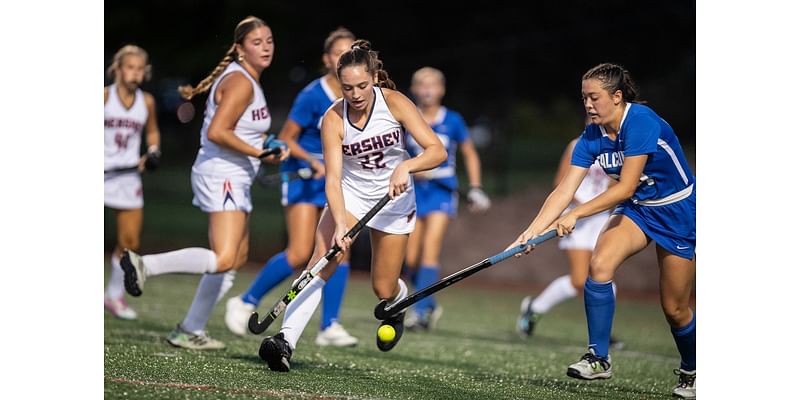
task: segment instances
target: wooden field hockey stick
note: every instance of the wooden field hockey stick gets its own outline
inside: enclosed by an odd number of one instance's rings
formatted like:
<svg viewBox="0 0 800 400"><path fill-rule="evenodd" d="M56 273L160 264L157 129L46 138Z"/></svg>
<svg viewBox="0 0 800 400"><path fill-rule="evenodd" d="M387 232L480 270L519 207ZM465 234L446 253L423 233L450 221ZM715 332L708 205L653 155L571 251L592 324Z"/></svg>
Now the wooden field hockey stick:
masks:
<svg viewBox="0 0 800 400"><path fill-rule="evenodd" d="M385 320L424 298L449 286L479 271L503 261L525 250L526 246L536 245L557 236L557 231L553 229L540 236L531 239L524 244L516 246L490 257L485 259L478 263L454 273L423 289L418 291L402 300L387 308L387 300L382 300L376 307L374 311L374 316L379 320Z"/></svg>
<svg viewBox="0 0 800 400"><path fill-rule="evenodd" d="M296 280L286 295L272 307L270 312L266 316L263 321L259 321L259 317L257 312L252 313L248 322L248 327L251 332L255 334L259 334L265 331L278 316L285 310L288 305L320 271L326 265L342 250L338 244L334 244L332 248L327 251L324 256L317 261L311 269L304 271L300 278ZM353 239L366 225L390 200L388 193L382 198L346 233L345 237Z"/></svg>

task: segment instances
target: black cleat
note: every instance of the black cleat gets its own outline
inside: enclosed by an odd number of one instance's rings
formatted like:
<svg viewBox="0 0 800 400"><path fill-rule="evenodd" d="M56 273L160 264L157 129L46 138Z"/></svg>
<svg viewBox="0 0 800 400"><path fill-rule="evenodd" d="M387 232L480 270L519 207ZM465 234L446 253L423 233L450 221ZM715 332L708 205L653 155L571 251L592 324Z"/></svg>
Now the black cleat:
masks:
<svg viewBox="0 0 800 400"><path fill-rule="evenodd" d="M127 292L132 296L136 297L141 296L145 280L145 272L143 263L141 257L136 253L128 249L124 249L120 261L120 265L124 273L124 286Z"/></svg>
<svg viewBox="0 0 800 400"><path fill-rule="evenodd" d="M402 336L404 328L404 323L405 310L387 319L382 321L379 327L385 325L389 325L393 327L395 331L395 336L393 340L389 342L385 342L381 341L376 332L376 340L377 346L381 351L386 352L391 350L399 341Z"/></svg>
<svg viewBox="0 0 800 400"><path fill-rule="evenodd" d="M259 355L267 364L270 370L282 372L289 372L290 368L290 361L292 354L292 350L289 344L284 338L283 332L273 336L266 337L262 342L259 351Z"/></svg>

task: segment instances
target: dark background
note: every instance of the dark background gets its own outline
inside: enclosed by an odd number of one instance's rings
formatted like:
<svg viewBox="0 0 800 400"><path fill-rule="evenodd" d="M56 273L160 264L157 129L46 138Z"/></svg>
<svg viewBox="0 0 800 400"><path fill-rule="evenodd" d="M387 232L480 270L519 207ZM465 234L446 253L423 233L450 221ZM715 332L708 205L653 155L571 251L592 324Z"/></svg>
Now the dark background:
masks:
<svg viewBox="0 0 800 400"><path fill-rule="evenodd" d="M264 19L272 29L276 45L274 63L262 74L262 83L273 118L271 133L278 133L297 92L322 73L322 44L328 33L340 25L350 29L357 37L370 40L399 89L407 94L411 75L417 68L428 65L442 69L448 81L444 104L462 114L469 125L483 162L485 188L494 197L510 196L532 183L549 184L565 144L582 131L583 110L580 98L580 78L585 71L600 62L615 62L627 67L640 87L641 97L673 126L692 164L694 156L695 124L695 1L625 1L583 2L571 1L531 2L522 8L519 2L493 1L467 6L456 2L388 1L309 2L295 1L180 1L105 3L104 69L120 46L133 42L149 51L154 77L142 87L156 96L164 157L164 170L145 178L145 223L142 250L157 231L169 230L174 237L183 234L152 213L175 214L178 203L190 208L189 168L197 151L205 94L191 101L197 113L187 124L177 121L176 108L183 103L176 93L177 85L200 82L218 63L232 43L235 25L250 14ZM205 223L199 211L186 211L193 219ZM281 209L270 196L270 211ZM106 230L107 246L113 239L113 231ZM168 207L166 196L178 199ZM182 192L169 191L180 185ZM175 185L163 182L174 178ZM201 225L192 228L204 232Z"/></svg>

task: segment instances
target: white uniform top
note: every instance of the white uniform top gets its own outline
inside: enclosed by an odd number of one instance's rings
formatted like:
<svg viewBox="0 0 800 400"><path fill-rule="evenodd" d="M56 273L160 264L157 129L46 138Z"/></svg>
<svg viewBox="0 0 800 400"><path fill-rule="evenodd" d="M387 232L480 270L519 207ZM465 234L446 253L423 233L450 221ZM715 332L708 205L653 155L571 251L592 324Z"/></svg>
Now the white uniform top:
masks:
<svg viewBox="0 0 800 400"><path fill-rule="evenodd" d="M271 127L271 118L264 94L259 84L241 65L234 61L215 80L209 92L204 115L204 119L201 131L201 146L192 169L194 173L210 176L229 178L243 178L252 181L256 174L261 162L258 158L248 156L242 153L229 149L221 147L208 139L208 129L216 111L217 105L214 99L216 89L223 77L237 71L242 73L251 82L254 94L253 99L235 125L234 133L245 142L260 149L264 142L263 134Z"/></svg>
<svg viewBox="0 0 800 400"><path fill-rule="evenodd" d="M342 145L343 157L342 187L344 192L349 192L354 197L367 202L371 205L388 193L389 181L394 169L402 162L410 158L403 139L403 128L390 112L382 91L379 87L373 87L374 102L366 123L363 129L356 128L349 120L347 102L343 101L343 141ZM407 217L416 210L413 181L410 177L408 189L401 195L397 197L381 211L381 215L391 215ZM355 212L349 205L345 204L349 212Z"/></svg>
<svg viewBox="0 0 800 400"><path fill-rule="evenodd" d="M587 202L594 198L603 192L607 190L609 183L609 179L602 167L600 166L599 161L596 160L590 167L586 176L577 189L574 197L580 202L583 203Z"/></svg>
<svg viewBox="0 0 800 400"><path fill-rule="evenodd" d="M144 99L144 94L141 89L136 89L132 106L128 109L124 106L118 96L116 84L111 84L108 89L109 95L104 107L105 144L104 149L104 170L137 166L140 158L141 132L146 123L148 116L148 111Z"/></svg>

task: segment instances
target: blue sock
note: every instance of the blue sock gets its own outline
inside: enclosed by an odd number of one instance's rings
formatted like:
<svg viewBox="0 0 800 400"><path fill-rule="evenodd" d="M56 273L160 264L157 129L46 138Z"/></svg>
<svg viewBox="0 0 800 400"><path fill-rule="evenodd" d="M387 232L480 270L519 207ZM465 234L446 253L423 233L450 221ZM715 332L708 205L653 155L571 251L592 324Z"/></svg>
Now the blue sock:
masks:
<svg viewBox="0 0 800 400"><path fill-rule="evenodd" d="M611 281L604 283L598 283L588 277L584 286L584 300L587 319L589 338L589 348L594 350L596 355L603 358L608 358L609 348L609 342L615 308L615 298Z"/></svg>
<svg viewBox="0 0 800 400"><path fill-rule="evenodd" d="M686 326L679 328L672 327L671 331L681 357L681 369L688 371L692 371L696 369L696 333L696 315L693 310L693 316L691 321Z"/></svg>
<svg viewBox="0 0 800 400"><path fill-rule="evenodd" d="M342 303L348 277L349 277L350 267L349 263L340 263L333 275L329 278L323 288L322 301L322 306L321 329L323 330L329 327L334 321L338 320L341 303Z"/></svg>
<svg viewBox="0 0 800 400"><path fill-rule="evenodd" d="M268 260L248 289L241 297L242 301L257 306L260 301L268 292L287 278L292 275L294 271L288 262L285 252L280 252Z"/></svg>
<svg viewBox="0 0 800 400"><path fill-rule="evenodd" d="M439 270L438 266L430 266L422 265L417 270L414 284L417 291L425 288L435 283L439 280ZM434 297L432 295L424 298L415 304L415 311L420 315L435 308L436 304Z"/></svg>

